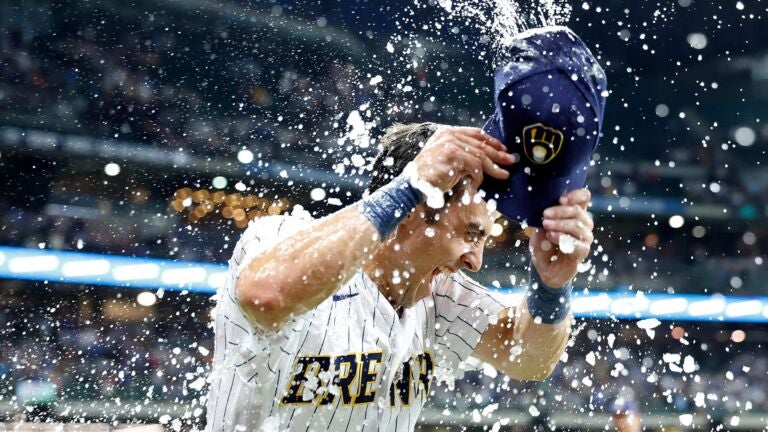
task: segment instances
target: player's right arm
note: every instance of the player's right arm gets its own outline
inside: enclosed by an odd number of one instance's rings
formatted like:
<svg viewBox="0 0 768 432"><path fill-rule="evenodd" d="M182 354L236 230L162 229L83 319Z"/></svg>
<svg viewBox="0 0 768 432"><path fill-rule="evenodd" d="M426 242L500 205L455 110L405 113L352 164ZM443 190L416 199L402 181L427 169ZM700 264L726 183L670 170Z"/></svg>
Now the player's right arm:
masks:
<svg viewBox="0 0 768 432"><path fill-rule="evenodd" d="M379 244L383 233L355 206L350 206L320 220L253 258L240 273L236 286L238 303L251 323L261 329L275 330L293 315L304 313L318 305L350 279ZM510 165L516 158L507 153L503 144L476 128L458 127L446 127L436 131L413 161L418 177L444 192L448 191L464 177L469 176L475 188L482 182L483 172L496 178L507 178L509 173L496 164Z"/></svg>

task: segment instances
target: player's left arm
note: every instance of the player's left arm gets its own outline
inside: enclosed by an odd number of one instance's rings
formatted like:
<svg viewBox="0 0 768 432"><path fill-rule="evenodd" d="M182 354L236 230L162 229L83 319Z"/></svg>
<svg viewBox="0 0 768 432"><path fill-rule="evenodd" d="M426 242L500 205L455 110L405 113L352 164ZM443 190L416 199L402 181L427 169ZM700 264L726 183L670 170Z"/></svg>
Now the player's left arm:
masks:
<svg viewBox="0 0 768 432"><path fill-rule="evenodd" d="M587 189L577 189L561 197L559 204L544 211L543 227L534 231L530 237L531 260L540 286L531 287L519 306L503 310L499 315L497 322L487 327L473 353L475 357L492 365L498 370L513 378L523 380L543 380L551 374L564 351L570 335L572 321L567 302L572 278L576 275L578 265L588 257L593 239L593 223L587 211L591 195ZM575 241L572 253L563 253L559 246L562 235L568 235ZM548 297L544 300L562 303L560 307L552 304L543 306L535 291L541 288ZM548 316L533 316L545 309Z"/></svg>

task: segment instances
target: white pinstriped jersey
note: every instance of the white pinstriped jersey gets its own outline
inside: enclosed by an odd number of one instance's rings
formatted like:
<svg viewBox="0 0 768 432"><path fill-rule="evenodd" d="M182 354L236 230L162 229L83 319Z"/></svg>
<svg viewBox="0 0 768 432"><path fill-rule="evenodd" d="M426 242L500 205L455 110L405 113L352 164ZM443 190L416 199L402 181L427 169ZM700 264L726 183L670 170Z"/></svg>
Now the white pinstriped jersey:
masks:
<svg viewBox="0 0 768 432"><path fill-rule="evenodd" d="M215 351L210 382L206 431L413 431L429 393L434 376L454 377L460 364L469 357L488 324L506 306L501 298L488 293L486 289L461 273L434 278L432 294L399 316L362 269L333 295L309 312L295 317L274 333L265 333L252 327L244 316L235 298L235 282L240 271L253 257L311 223L311 218L296 216L271 216L253 221L236 246L230 262L227 282L219 289L215 322Z"/></svg>

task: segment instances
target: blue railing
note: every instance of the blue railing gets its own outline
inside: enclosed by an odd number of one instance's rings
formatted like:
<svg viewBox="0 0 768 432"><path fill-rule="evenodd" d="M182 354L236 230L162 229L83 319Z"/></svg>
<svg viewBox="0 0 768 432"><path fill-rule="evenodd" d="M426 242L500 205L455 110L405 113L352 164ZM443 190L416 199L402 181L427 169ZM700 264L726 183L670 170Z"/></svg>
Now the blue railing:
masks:
<svg viewBox="0 0 768 432"><path fill-rule="evenodd" d="M0 278L98 285L145 289L185 290L206 294L212 294L225 282L227 271L226 265L147 258L138 258L110 255L0 246ZM768 322L768 296L750 297L717 295L665 294L620 291L612 292L580 292L573 293L572 308L575 316L588 318L649 319L689 321L744 322ZM491 288L511 297L520 297L525 292L520 288Z"/></svg>

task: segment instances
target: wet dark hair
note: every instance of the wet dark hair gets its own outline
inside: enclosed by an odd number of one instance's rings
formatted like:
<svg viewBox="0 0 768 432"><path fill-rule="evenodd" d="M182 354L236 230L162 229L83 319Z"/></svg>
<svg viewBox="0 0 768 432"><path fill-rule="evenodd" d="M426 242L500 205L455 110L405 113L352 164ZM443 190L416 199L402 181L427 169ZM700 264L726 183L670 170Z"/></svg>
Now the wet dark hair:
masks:
<svg viewBox="0 0 768 432"><path fill-rule="evenodd" d="M429 139L442 125L428 122L408 124L395 124L389 127L379 141L380 151L374 160L372 176L367 189L368 193L372 193L388 183L394 178L401 174L409 162L413 161ZM452 190L446 193L444 202L447 204L463 194L466 188L467 182L461 180ZM424 215L428 222L436 222L439 211L428 207Z"/></svg>
<svg viewBox="0 0 768 432"><path fill-rule="evenodd" d="M428 122L409 124L396 124L389 127L379 141L380 151L374 160L372 176L367 189L370 194L388 183L394 178L401 174L408 163L414 160L431 136L438 130L439 124Z"/></svg>

